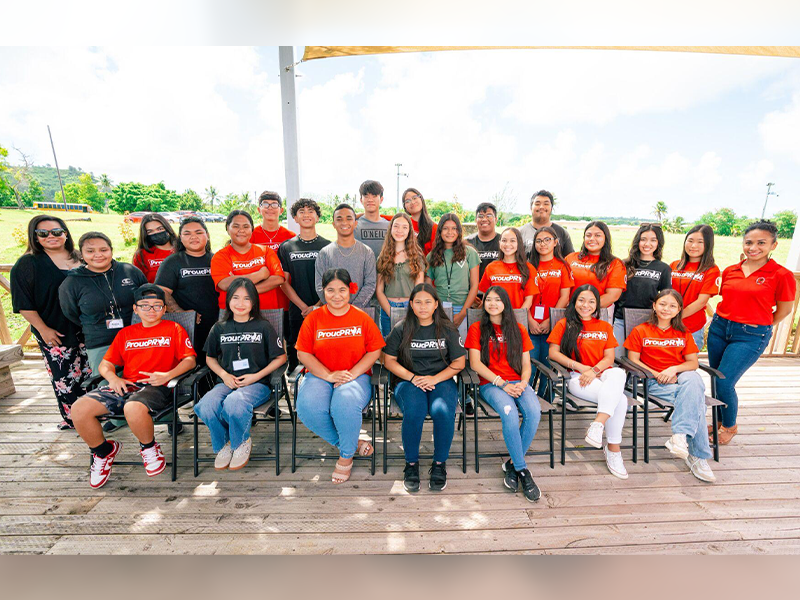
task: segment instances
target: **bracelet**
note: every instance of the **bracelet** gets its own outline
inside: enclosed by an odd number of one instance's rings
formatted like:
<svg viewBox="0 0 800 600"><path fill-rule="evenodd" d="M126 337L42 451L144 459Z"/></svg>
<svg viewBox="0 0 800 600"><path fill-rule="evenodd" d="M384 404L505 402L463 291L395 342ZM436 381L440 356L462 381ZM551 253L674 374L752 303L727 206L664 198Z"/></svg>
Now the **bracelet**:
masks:
<svg viewBox="0 0 800 600"><path fill-rule="evenodd" d="M495 375L497 376L493 379L492 384L498 387L502 387L503 386L498 386L497 381L500 380L502 381L501 377L499 375Z"/></svg>
<svg viewBox="0 0 800 600"><path fill-rule="evenodd" d="M412 380L417 376L414 374L412 374L412 376L410 380L409 381L410 383L414 381Z"/></svg>

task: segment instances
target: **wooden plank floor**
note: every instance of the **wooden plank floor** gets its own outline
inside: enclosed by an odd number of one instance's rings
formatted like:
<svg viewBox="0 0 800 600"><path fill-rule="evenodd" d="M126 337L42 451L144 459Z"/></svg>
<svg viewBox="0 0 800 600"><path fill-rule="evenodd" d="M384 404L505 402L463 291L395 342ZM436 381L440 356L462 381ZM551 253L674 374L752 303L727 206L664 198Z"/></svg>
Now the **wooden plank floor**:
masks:
<svg viewBox="0 0 800 600"><path fill-rule="evenodd" d="M476 474L472 455L466 476L460 470L460 433L455 436L447 489L437 495L424 490L413 496L402 489L402 462L391 462L388 473L372 476L364 462L355 466L351 481L339 487L329 483L334 461L303 461L294 475L289 468L290 430L287 423L282 441L283 471L277 478L271 463L251 464L242 471L217 473L206 464L196 480L191 473L191 436L188 430L179 437L182 462L177 483L170 482L168 471L151 480L140 466L115 466L110 482L99 491L88 486L87 450L74 432L57 432L58 414L42 360L27 360L12 370L18 393L0 400L0 553L91 553L497 553L800 553L800 359L762 359L740 383L740 434L723 450L720 464L711 462L719 481L713 486L698 481L663 448L652 451L650 464L626 462L631 477L624 482L609 475L599 451L578 449L567 454L567 464L551 470L544 457L535 457L531 470L544 495L536 505L503 490L499 459L482 459L480 473ZM481 450L504 448L499 422L482 422L480 429ZM567 439L581 443L589 418L571 417ZM124 443L123 458L138 457L136 442L127 429L112 436ZM257 448L271 447L271 425L261 424L252 433ZM318 450L326 446L301 427L300 448ZM652 440L664 441L670 432L667 425L653 419ZM544 419L534 446L539 450L546 448L546 423ZM399 423L391 424L390 450L398 451ZM422 450L431 451L430 425L426 425ZM165 427L157 427L157 439L169 448ZM202 428L201 446L210 451L206 429Z"/></svg>

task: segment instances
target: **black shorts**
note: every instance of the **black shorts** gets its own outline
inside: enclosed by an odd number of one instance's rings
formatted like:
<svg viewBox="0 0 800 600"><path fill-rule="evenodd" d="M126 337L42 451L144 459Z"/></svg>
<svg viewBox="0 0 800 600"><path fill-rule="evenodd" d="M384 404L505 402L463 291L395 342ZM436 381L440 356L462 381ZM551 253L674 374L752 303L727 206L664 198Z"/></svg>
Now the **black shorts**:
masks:
<svg viewBox="0 0 800 600"><path fill-rule="evenodd" d="M139 402L145 405L151 413L157 413L171 405L172 400L170 388L163 386L157 386L146 385L142 386L128 386L129 392L121 396L117 394L108 386L104 386L90 392L85 395L105 405L111 415L124 415L124 405L128 402Z"/></svg>

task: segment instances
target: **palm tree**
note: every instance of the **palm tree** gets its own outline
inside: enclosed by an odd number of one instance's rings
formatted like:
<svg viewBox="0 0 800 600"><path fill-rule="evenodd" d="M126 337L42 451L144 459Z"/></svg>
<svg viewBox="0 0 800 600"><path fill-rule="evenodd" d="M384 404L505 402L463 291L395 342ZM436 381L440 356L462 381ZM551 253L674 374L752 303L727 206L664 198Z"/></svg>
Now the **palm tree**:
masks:
<svg viewBox="0 0 800 600"><path fill-rule="evenodd" d="M205 189L205 194L211 205L211 210L213 213L215 201L219 199L218 192L214 186L210 186Z"/></svg>
<svg viewBox="0 0 800 600"><path fill-rule="evenodd" d="M108 212L108 205L109 195L113 188L113 184L108 175L104 173L99 176L100 191L103 193L104 199L105 212Z"/></svg>
<svg viewBox="0 0 800 600"><path fill-rule="evenodd" d="M663 221L664 216L666 215L668 210L666 204L662 201L658 201L653 208L653 213L657 218L659 222Z"/></svg>

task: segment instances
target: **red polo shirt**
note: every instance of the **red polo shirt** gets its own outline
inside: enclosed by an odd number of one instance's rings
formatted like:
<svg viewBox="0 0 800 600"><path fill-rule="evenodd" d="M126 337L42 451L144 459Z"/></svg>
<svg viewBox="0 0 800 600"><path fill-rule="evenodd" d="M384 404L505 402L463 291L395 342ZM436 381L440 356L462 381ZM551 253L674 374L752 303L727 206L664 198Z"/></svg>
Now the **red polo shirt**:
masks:
<svg viewBox="0 0 800 600"><path fill-rule="evenodd" d="M722 299L715 312L721 317L741 324L771 325L773 320L773 310L778 302L795 300L796 284L793 273L770 258L766 264L745 278L741 262L725 269L722 274L722 283L720 292Z"/></svg>

